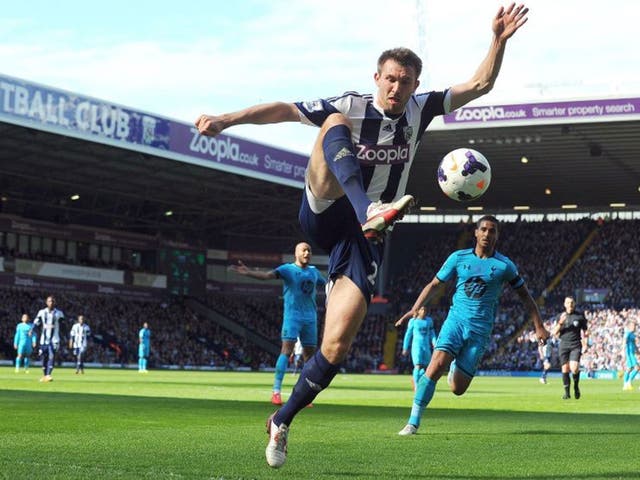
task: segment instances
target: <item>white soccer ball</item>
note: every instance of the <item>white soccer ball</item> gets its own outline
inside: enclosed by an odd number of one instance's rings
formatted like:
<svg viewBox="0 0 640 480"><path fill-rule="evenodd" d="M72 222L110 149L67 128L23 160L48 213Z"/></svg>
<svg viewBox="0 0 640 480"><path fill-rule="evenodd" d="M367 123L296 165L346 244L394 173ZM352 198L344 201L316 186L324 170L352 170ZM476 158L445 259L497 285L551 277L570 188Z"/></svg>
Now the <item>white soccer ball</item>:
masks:
<svg viewBox="0 0 640 480"><path fill-rule="evenodd" d="M485 156L476 150L465 148L460 148L450 152L443 157L438 168L438 183L443 192L450 198L454 200L463 202L473 200L481 196L488 189L491 179L491 167Z"/></svg>

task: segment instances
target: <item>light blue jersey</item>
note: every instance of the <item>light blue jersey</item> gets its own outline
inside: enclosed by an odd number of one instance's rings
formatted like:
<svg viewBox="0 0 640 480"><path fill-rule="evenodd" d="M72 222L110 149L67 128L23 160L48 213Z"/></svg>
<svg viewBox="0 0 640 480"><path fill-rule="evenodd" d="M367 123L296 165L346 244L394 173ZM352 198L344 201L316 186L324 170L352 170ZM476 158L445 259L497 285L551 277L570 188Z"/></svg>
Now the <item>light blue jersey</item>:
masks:
<svg viewBox="0 0 640 480"><path fill-rule="evenodd" d="M456 251L450 255L436 275L440 281L445 282L456 276L456 289L448 316L463 323L472 333L488 337L492 329L504 283L509 283L515 290L525 284L514 263L507 257L496 251L490 258L480 258L476 256L473 249L465 249Z"/></svg>
<svg viewBox="0 0 640 480"><path fill-rule="evenodd" d="M150 349L150 329L142 327L139 332L139 341L140 339L139 348L139 357L148 357Z"/></svg>
<svg viewBox="0 0 640 480"><path fill-rule="evenodd" d="M31 323L27 323L19 322L16 327L16 331L14 337L14 344L17 348L17 353L20 355L30 355L32 352L32 347L35 346L35 336L31 337L30 338L29 333L32 328Z"/></svg>
<svg viewBox="0 0 640 480"><path fill-rule="evenodd" d="M636 337L635 332L625 329L624 337L623 342L625 351L626 365L627 368L633 368L638 365L638 361L636 356L637 352Z"/></svg>
<svg viewBox="0 0 640 480"><path fill-rule="evenodd" d="M430 361L432 353L432 347L435 346L436 338L433 320L430 316L423 318L414 318L410 319L406 331L403 342L403 350L407 351L411 350L412 361L414 365L428 365Z"/></svg>
<svg viewBox="0 0 640 480"><path fill-rule="evenodd" d="M325 286L326 280L314 266L300 267L294 263L289 263L281 265L275 269L276 275L283 280L284 314L283 318L284 322L317 320L316 290L317 286ZM293 340L297 339L294 335Z"/></svg>
<svg viewBox="0 0 640 480"><path fill-rule="evenodd" d="M16 327L16 331L14 337L14 345L20 345L26 343L32 344L32 338L28 335L32 327L31 323L27 323L19 322Z"/></svg>

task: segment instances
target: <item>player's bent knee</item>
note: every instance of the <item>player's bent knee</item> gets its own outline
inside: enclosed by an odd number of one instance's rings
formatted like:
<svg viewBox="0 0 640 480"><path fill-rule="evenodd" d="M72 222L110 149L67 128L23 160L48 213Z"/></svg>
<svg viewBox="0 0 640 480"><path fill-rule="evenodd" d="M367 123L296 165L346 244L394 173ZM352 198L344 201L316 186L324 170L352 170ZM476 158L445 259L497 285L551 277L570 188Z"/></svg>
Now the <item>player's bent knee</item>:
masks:
<svg viewBox="0 0 640 480"><path fill-rule="evenodd" d="M322 131L325 132L331 128L338 125L343 125L347 126L351 131L352 127L352 123L346 116L341 113L333 113L326 118L322 125Z"/></svg>

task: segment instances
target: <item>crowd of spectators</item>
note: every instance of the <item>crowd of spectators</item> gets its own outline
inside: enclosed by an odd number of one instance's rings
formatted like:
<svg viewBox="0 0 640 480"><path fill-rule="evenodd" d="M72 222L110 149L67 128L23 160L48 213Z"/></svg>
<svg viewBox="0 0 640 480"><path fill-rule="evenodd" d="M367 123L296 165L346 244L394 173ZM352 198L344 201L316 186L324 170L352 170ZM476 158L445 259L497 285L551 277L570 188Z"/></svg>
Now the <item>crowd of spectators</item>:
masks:
<svg viewBox="0 0 640 480"><path fill-rule="evenodd" d="M575 222L502 222L498 250L514 260L534 297L545 301L541 311L549 329L560 311L563 298L585 288L604 289L609 293L601 305L584 304L577 297L579 309L585 309L591 332L589 349L583 357L583 364L593 371L620 369L620 347L624 319L639 317L640 288L634 278L640 263L640 221L604 221L583 220ZM63 328L65 338L77 315L84 314L94 333L93 347L88 351L87 362L122 363L134 362L137 351L137 332L144 321L149 322L152 332L151 365L199 366L250 367L254 369L274 367L275 357L211 321L205 321L185 305L176 301L130 300L101 295L63 294L57 295L59 307L65 312L67 320ZM453 250L472 246L473 224L457 224L420 237L425 239L389 279L386 295L394 306L384 314L371 314L366 317L344 365L347 371L360 372L378 368L384 363L383 352L385 342L395 320L410 307L424 285L430 280ZM507 286L502 297L489 346L480 368L487 369L531 370L541 367L536 345L527 326L528 317L516 294ZM279 345L282 320L282 298L274 295L233 295L225 293L210 293L206 299L208 307L253 331L275 345ZM44 292L12 289L0 289L0 352L6 359L13 358L12 338L16 323L23 312L33 316L44 304ZM454 287L449 281L437 304L429 310L438 333L444 320ZM577 260L563 275L553 290L549 287L594 230L595 235ZM396 333L396 364L402 369L408 360L400 356L403 328ZM324 298L319 297L319 341L322 334ZM72 356L62 341L60 359L71 360Z"/></svg>
<svg viewBox="0 0 640 480"><path fill-rule="evenodd" d="M609 221L584 219L576 222L503 222L500 227L500 236L497 249L514 261L534 298L544 300L541 312L548 329L552 326L558 313L562 310L562 302L567 295L574 295L581 289L606 289L609 293L601 305L579 304L579 308L587 309L587 317L594 326L589 350L583 358L583 364L591 370L614 369L619 368L619 346L623 332L621 319L635 313L640 301L640 287L634 280L640 261L640 221ZM529 318L514 292L507 286L503 294L492 334L491 342L481 364L481 369L531 370L540 368L540 362L532 332L525 329ZM416 260L398 279L420 279L409 282L414 300L422 286L433 276L446 257L439 247L427 242L427 251L416 253ZM595 229L596 234L583 252L550 292L548 288ZM451 227L451 232L458 231L460 240L472 245L470 233L465 237L459 225ZM449 283L439 306L449 301L453 292ZM437 332L446 313L433 315ZM554 366L558 366L556 349L554 349ZM471 233L475 225L470 224L467 228ZM427 276L421 274L423 270L429 270ZM449 252L455 249L450 241ZM556 345L558 340L553 339L551 344ZM614 318L618 326L613 327ZM435 261L435 268L429 265ZM603 323L603 316L609 320Z"/></svg>
<svg viewBox="0 0 640 480"><path fill-rule="evenodd" d="M209 321L203 321L198 315L183 304L175 301L146 300L142 301L111 296L53 292L58 306L65 314L65 321L61 328L61 339L58 361L71 361L73 357L67 346L68 334L78 315L83 315L93 334L85 359L88 362L123 365L137 362L138 333L144 321L148 322L152 332L150 366L155 367L173 365L184 368L195 366L205 366L231 368L244 367L258 368L269 360L263 351ZM44 305L44 295L28 290L0 289L0 352L5 359L12 359L16 356L13 347L13 335L21 314L26 313L32 318Z"/></svg>
<svg viewBox="0 0 640 480"><path fill-rule="evenodd" d="M597 371L620 371L624 370L623 359L623 340L625 324L630 320L640 323L640 308L624 308L619 310L608 308L597 308L583 311L588 321L588 347L582 356L581 363L583 368L589 375ZM534 332L528 329L517 337L499 357L492 360L496 363L491 368L514 370L534 370L541 369L541 362L539 358ZM551 368L559 368L558 348L558 338L551 338L552 350ZM558 318L557 312L545 320L545 325L548 330L552 329Z"/></svg>

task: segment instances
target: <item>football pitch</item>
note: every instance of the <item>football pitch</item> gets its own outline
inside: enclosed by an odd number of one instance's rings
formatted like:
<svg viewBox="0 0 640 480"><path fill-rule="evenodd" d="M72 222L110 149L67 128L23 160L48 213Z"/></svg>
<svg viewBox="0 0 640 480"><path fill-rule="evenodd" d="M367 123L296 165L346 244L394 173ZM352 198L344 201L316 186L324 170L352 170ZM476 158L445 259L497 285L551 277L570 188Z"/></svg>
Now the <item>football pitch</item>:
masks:
<svg viewBox="0 0 640 480"><path fill-rule="evenodd" d="M292 424L289 440L289 456L283 468L274 471L266 465L264 454L267 437L264 426L266 417L275 409L269 403L272 373L152 371L145 375L129 370L88 369L86 375L75 375L72 369L56 368L53 383L39 384L40 368L32 368L30 374L16 373L9 367L0 367L0 479L238 479L545 479L640 479L640 392L623 392L621 380L581 380L582 399L562 400L561 380L553 377L547 385L539 384L537 378L477 377L464 397L453 396L442 379L417 436L400 438L397 434L407 420L412 399L410 376L338 374L331 387L320 394L312 408L304 409ZM287 374L283 391L285 400L297 377Z"/></svg>

